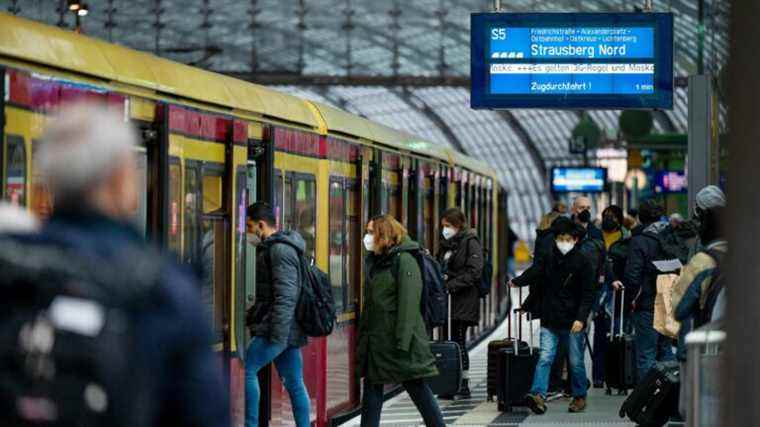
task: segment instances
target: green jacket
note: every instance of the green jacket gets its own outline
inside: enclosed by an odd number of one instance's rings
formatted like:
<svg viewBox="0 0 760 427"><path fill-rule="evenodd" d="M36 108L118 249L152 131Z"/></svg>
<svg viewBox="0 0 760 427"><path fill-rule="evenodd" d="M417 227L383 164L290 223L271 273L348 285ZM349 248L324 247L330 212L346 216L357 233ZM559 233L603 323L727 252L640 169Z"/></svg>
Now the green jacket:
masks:
<svg viewBox="0 0 760 427"><path fill-rule="evenodd" d="M434 358L430 350L429 340L420 310L422 286L421 272L416 260L409 252L421 248L418 244L407 237L402 243L383 255L372 254L367 257L366 264L368 274L365 286L363 309L360 319L357 359L358 374L372 384L393 384L415 379L434 376L438 374ZM398 269L394 269L394 261L398 263ZM393 272L398 271L398 278Z"/></svg>

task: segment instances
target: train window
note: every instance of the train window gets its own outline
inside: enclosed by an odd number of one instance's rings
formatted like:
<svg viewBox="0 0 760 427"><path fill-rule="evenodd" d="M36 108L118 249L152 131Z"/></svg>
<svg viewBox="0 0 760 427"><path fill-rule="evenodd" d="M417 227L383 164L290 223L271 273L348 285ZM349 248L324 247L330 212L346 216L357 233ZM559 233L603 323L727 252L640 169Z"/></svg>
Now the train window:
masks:
<svg viewBox="0 0 760 427"><path fill-rule="evenodd" d="M203 200L202 205L203 213L208 213L216 211L222 208L222 199L223 195L222 186L222 176L224 169L222 165L218 164L212 164L206 163L203 167L202 187Z"/></svg>
<svg viewBox="0 0 760 427"><path fill-rule="evenodd" d="M299 175L294 178L294 184L295 190L293 193L295 197L294 206L294 227L303 238L306 244L306 249L305 253L313 258L315 257L316 217L316 182L313 175ZM289 194L286 187L286 194ZM286 209L286 218L288 217Z"/></svg>
<svg viewBox="0 0 760 427"><path fill-rule="evenodd" d="M285 175L283 178L283 188L282 211L282 217L283 217L281 225L283 230L293 230L293 210L292 208L293 204L292 200L293 194L293 185L291 175Z"/></svg>
<svg viewBox="0 0 760 427"><path fill-rule="evenodd" d="M402 199L402 195L400 190L399 185L388 185L388 197L389 201L388 208L388 213L400 222L402 222L401 213Z"/></svg>
<svg viewBox="0 0 760 427"><path fill-rule="evenodd" d="M283 221L282 215L283 213L283 176L280 170L275 170L274 189L274 206L276 222L277 228L280 229Z"/></svg>
<svg viewBox="0 0 760 427"><path fill-rule="evenodd" d="M333 289L333 293L337 311L341 312L344 306L344 296L343 279L345 262L344 258L346 254L345 247L346 196L343 182L342 179L331 179L330 185L329 200L330 205L329 212L329 276Z"/></svg>
<svg viewBox="0 0 760 427"><path fill-rule="evenodd" d="M354 307L358 302L357 297L361 279L360 275L361 257L361 250L360 243L361 229L360 204L361 202L358 182L349 182L347 196L346 211L347 223L345 243L346 245L346 263L348 266L347 289L347 294L346 299L348 308Z"/></svg>
<svg viewBox="0 0 760 427"><path fill-rule="evenodd" d="M50 217L53 209L52 200L52 194L41 173L33 166L30 173L31 177L31 188L28 197L28 203L32 211L39 219L44 220ZM40 141L38 140L32 140L32 159L36 159Z"/></svg>
<svg viewBox="0 0 760 427"><path fill-rule="evenodd" d="M183 261L195 266L200 262L201 240L201 207L200 203L203 196L201 192L199 165L194 162L186 161L185 172L185 176L183 234Z"/></svg>
<svg viewBox="0 0 760 427"><path fill-rule="evenodd" d="M135 214L134 223L141 236L146 237L147 227L147 201L148 193L147 189L148 181L147 152L143 151L136 154L137 176L137 188L139 193L138 198L138 206Z"/></svg>
<svg viewBox="0 0 760 427"><path fill-rule="evenodd" d="M434 251L434 234L437 228L435 223L434 212L434 203L435 201L433 187L433 177L425 177L424 182L424 195L425 197L423 205L423 227L424 243L429 251Z"/></svg>
<svg viewBox="0 0 760 427"><path fill-rule="evenodd" d="M178 258L181 256L180 213L182 203L180 199L181 193L181 168L178 158L171 158L169 166L169 218L167 243L168 249L174 253Z"/></svg>
<svg viewBox="0 0 760 427"><path fill-rule="evenodd" d="M6 159L5 169L6 171L5 190L5 194L8 200L13 204L24 206L26 205L26 184L27 176L26 149L24 140L22 137L14 135L8 135L6 142L6 150L4 158Z"/></svg>

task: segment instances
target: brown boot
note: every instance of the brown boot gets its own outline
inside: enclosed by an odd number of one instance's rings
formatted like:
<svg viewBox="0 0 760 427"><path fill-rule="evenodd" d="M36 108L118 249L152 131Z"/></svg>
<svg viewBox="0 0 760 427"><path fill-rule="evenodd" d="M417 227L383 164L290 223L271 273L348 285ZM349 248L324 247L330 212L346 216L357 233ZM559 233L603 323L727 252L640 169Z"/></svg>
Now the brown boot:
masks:
<svg viewBox="0 0 760 427"><path fill-rule="evenodd" d="M527 394L525 400L526 398L526 404L535 414L540 415L544 414L546 411L546 407L544 398L538 394Z"/></svg>
<svg viewBox="0 0 760 427"><path fill-rule="evenodd" d="M585 411L586 407L586 399L577 397L575 399L574 397L567 410L571 413L577 413Z"/></svg>

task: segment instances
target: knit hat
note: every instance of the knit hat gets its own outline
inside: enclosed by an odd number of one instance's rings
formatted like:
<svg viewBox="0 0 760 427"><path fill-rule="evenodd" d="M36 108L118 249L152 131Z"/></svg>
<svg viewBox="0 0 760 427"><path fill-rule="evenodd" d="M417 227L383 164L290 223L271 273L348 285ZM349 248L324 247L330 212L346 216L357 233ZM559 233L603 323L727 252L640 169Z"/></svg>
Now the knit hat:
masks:
<svg viewBox="0 0 760 427"><path fill-rule="evenodd" d="M714 185L710 185L705 187L696 194L696 206L703 210L707 210L720 207L721 208L725 207L727 203L725 193L718 187Z"/></svg>

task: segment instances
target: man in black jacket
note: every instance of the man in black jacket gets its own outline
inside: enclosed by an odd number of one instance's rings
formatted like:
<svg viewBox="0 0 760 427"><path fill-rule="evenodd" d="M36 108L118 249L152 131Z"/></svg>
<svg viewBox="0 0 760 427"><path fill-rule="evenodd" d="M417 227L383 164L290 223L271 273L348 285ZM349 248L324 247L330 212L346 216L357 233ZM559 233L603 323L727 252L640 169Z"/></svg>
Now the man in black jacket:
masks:
<svg viewBox="0 0 760 427"><path fill-rule="evenodd" d="M668 223L660 221L663 211L662 207L654 200L645 200L639 207L639 219L642 225L634 229L629 247L629 251L622 284L626 289L626 301L632 300L631 307L633 311L633 323L635 330L635 343L637 351L637 364L638 378L643 379L656 361L668 361L675 360L671 347L670 340L656 331L653 326L654 316L654 303L657 292L656 285L657 271L651 261L662 259L662 249L657 235L668 227ZM621 282L614 282L613 287L620 288Z"/></svg>
<svg viewBox="0 0 760 427"><path fill-rule="evenodd" d="M532 280L536 280L543 288L543 296L541 300L541 342L540 357L536 369L530 393L526 398L529 406L536 414L542 414L546 411L545 400L548 387L550 371L560 341L567 341L570 354L570 365L573 399L569 407L569 412L580 412L585 410L588 385L584 360L585 341L583 332L592 302L595 277L594 268L578 247L577 243L583 233L582 229L567 218L558 218L552 226L555 238L554 249L541 260L541 264L534 266L536 271L530 277L522 276L513 280L510 286L517 287L530 285Z"/></svg>

